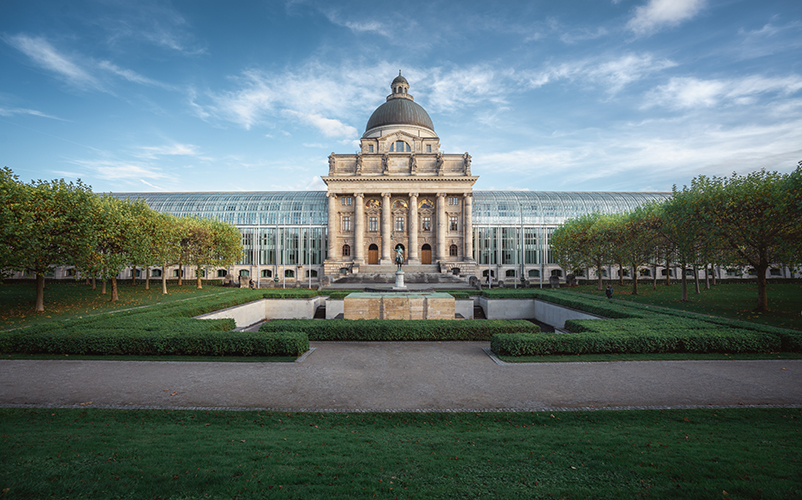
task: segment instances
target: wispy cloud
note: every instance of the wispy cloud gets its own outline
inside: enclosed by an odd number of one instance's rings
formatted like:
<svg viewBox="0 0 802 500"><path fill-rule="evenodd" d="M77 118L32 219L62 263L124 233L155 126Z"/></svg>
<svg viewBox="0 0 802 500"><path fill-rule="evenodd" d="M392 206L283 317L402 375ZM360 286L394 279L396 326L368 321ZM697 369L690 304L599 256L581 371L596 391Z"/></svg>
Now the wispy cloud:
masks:
<svg viewBox="0 0 802 500"><path fill-rule="evenodd" d="M525 79L528 86L534 88L561 80L571 80L576 82L604 86L611 93L617 93L628 85L649 75L678 65L673 61L666 59L659 59L650 54L626 54L601 62L589 59L566 62L537 71L523 73L519 75Z"/></svg>
<svg viewBox="0 0 802 500"><path fill-rule="evenodd" d="M62 119L55 116L44 113L37 110L22 108L0 108L0 116L28 115L30 115L63 121L67 121Z"/></svg>
<svg viewBox="0 0 802 500"><path fill-rule="evenodd" d="M175 87L162 83L139 74L131 70L120 67L108 61L99 61L98 67L120 77L121 77L130 82L145 85L159 87L174 91Z"/></svg>
<svg viewBox="0 0 802 500"><path fill-rule="evenodd" d="M109 45L115 46L131 40L155 45L162 48L189 56L196 56L206 53L206 48L192 33L188 22L179 12L164 2L156 2L140 1L135 3L125 2L118 2L112 6L120 10L112 15L96 19L94 23L108 32Z"/></svg>
<svg viewBox="0 0 802 500"><path fill-rule="evenodd" d="M627 28L637 35L642 36L650 34L666 27L673 27L696 16L704 6L704 0L648 0L647 4L636 7L632 17L627 24Z"/></svg>
<svg viewBox="0 0 802 500"><path fill-rule="evenodd" d="M154 159L160 156L188 156L199 157L201 153L199 151L197 145L174 143L173 144L160 146L141 146L135 154L136 157L143 158Z"/></svg>
<svg viewBox="0 0 802 500"><path fill-rule="evenodd" d="M6 42L26 55L36 64L42 68L55 73L68 83L76 87L84 89L106 90L103 84L94 76L87 71L70 57L58 50L49 42L43 38L21 34L5 38Z"/></svg>
<svg viewBox="0 0 802 500"><path fill-rule="evenodd" d="M670 79L668 83L658 87L647 93L643 106L644 109L656 106L660 106L677 109L703 107L711 107L719 105L752 105L762 96L773 94L784 98L802 90L802 78L798 74L785 77L771 78L760 76L752 76L734 79L718 79L704 80L693 77L679 77Z"/></svg>
<svg viewBox="0 0 802 500"><path fill-rule="evenodd" d="M158 168L145 162L135 162L112 159L71 159L70 163L84 168L93 173L93 176L112 181L130 180L153 179L169 179L173 178Z"/></svg>

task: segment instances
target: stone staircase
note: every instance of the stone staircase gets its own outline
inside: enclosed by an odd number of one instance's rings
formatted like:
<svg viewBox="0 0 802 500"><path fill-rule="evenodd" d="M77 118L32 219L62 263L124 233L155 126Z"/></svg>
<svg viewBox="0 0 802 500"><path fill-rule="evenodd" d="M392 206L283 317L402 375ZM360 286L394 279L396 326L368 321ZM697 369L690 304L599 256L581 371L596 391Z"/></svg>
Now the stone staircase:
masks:
<svg viewBox="0 0 802 500"><path fill-rule="evenodd" d="M451 274L439 273L439 265L405 265L402 269L404 273L404 281L408 284L458 284L463 285L467 283L468 279ZM398 266L362 265L357 273L340 277L333 280L332 284L395 284L395 274Z"/></svg>

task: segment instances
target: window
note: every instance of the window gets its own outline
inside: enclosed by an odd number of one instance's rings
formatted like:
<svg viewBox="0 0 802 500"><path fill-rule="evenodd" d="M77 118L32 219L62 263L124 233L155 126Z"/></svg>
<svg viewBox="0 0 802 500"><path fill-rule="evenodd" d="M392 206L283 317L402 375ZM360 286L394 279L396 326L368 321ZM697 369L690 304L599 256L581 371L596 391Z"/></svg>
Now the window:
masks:
<svg viewBox="0 0 802 500"><path fill-rule="evenodd" d="M641 276L647 277L651 276L651 271L648 269L642 269L639 271Z"/></svg>
<svg viewBox="0 0 802 500"><path fill-rule="evenodd" d="M202 278L204 278L206 277L206 273L205 270L200 270L198 276Z"/></svg>
<svg viewBox="0 0 802 500"><path fill-rule="evenodd" d="M373 145L369 145L368 147L368 151L369 153L373 153L374 151L374 147Z"/></svg>
<svg viewBox="0 0 802 500"><path fill-rule="evenodd" d="M261 275L262 278L271 278L272 276L272 271L270 270L262 270Z"/></svg>
<svg viewBox="0 0 802 500"><path fill-rule="evenodd" d="M515 277L515 270L506 270L505 275L507 277Z"/></svg>
<svg viewBox="0 0 802 500"><path fill-rule="evenodd" d="M735 269L727 269L727 275L732 277L739 276L739 271Z"/></svg>
<svg viewBox="0 0 802 500"><path fill-rule="evenodd" d="M690 277L694 276L694 270L692 269L686 269L685 271L685 275Z"/></svg>
<svg viewBox="0 0 802 500"><path fill-rule="evenodd" d="M318 274L317 270L307 270L306 273L306 278L309 278L311 272L311 277L315 278L319 275Z"/></svg>
<svg viewBox="0 0 802 500"><path fill-rule="evenodd" d="M284 276L287 278L293 278L295 277L295 273L294 270L288 269L287 268L284 272Z"/></svg>
<svg viewBox="0 0 802 500"><path fill-rule="evenodd" d="M405 218L403 217L396 217L395 219L395 223L394 230L397 231L401 232L405 230L404 227Z"/></svg>
<svg viewBox="0 0 802 500"><path fill-rule="evenodd" d="M223 269L219 269L218 271L217 269L217 277L220 278L225 278L228 273L227 274L227 270Z"/></svg>
<svg viewBox="0 0 802 500"><path fill-rule="evenodd" d="M343 245L342 250L342 255L345 256L350 256L351 252L350 251L350 246L346 244L347 245Z"/></svg>
<svg viewBox="0 0 802 500"><path fill-rule="evenodd" d="M456 244L452 244L449 248L449 255L452 256L457 256L458 254L458 248Z"/></svg>
<svg viewBox="0 0 802 500"><path fill-rule="evenodd" d="M450 216L449 219L449 230L452 231L457 231L458 229L458 217L454 216Z"/></svg>
<svg viewBox="0 0 802 500"><path fill-rule="evenodd" d="M369 231L373 232L377 232L378 230L378 217L369 217Z"/></svg>
<svg viewBox="0 0 802 500"><path fill-rule="evenodd" d="M179 275L179 270L174 270L173 273L173 277L178 277ZM185 276L184 275L184 273L182 269L181 271L181 277Z"/></svg>
<svg viewBox="0 0 802 500"><path fill-rule="evenodd" d="M778 269L770 269L770 275L773 276L781 276L781 271Z"/></svg>
<svg viewBox="0 0 802 500"><path fill-rule="evenodd" d="M675 276L674 275L674 273L673 269L662 269L661 271L661 275L664 276L668 275L667 274L671 277Z"/></svg>
<svg viewBox="0 0 802 500"><path fill-rule="evenodd" d="M754 268L750 268L749 270L748 268L748 274L751 276L757 276L757 273L755 269Z"/></svg>
<svg viewBox="0 0 802 500"><path fill-rule="evenodd" d="M426 145L426 151L427 153L431 153L432 151L432 146L430 145Z"/></svg>
<svg viewBox="0 0 802 500"><path fill-rule="evenodd" d="M452 206L458 206L459 204L459 198L457 197L449 197L448 200L448 204Z"/></svg>
<svg viewBox="0 0 802 500"><path fill-rule="evenodd" d="M528 276L531 278L538 278L540 277L540 273L539 270L529 270L528 272Z"/></svg>
<svg viewBox="0 0 802 500"><path fill-rule="evenodd" d="M425 231L431 231L431 217L425 216L426 217L422 217L422 230Z"/></svg>
<svg viewBox="0 0 802 500"><path fill-rule="evenodd" d="M342 219L341 230L345 232L350 232L351 230L351 217L349 216L343 216Z"/></svg>
<svg viewBox="0 0 802 500"><path fill-rule="evenodd" d="M66 271L66 275L70 277L75 277L76 275L76 270L73 268L71 268ZM139 271L137 271L137 278L139 275Z"/></svg>
<svg viewBox="0 0 802 500"><path fill-rule="evenodd" d="M348 206L352 205L353 198L351 197L342 197L342 205L344 206Z"/></svg>
<svg viewBox="0 0 802 500"><path fill-rule="evenodd" d="M411 150L410 146L406 143L403 141L395 141L397 142L391 144L390 148L390 152L410 152Z"/></svg>
<svg viewBox="0 0 802 500"><path fill-rule="evenodd" d="M239 272L239 276L242 277L248 277L249 275L249 271L247 270L240 270Z"/></svg>
<svg viewBox="0 0 802 500"><path fill-rule="evenodd" d="M160 269L153 269L151 272L151 276L154 277L161 277L162 273Z"/></svg>
<svg viewBox="0 0 802 500"><path fill-rule="evenodd" d="M551 276L560 277L562 276L562 270L558 269L555 269L551 271Z"/></svg>

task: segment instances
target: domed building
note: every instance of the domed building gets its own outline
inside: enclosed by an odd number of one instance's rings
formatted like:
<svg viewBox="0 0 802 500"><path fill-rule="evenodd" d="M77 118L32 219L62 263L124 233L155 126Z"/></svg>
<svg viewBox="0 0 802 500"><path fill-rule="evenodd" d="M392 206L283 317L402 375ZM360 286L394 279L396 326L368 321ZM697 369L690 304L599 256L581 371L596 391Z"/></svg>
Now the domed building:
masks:
<svg viewBox="0 0 802 500"><path fill-rule="evenodd" d="M248 277L262 286L316 286L325 276L334 281L364 276L392 275L397 248L403 257L407 274L421 276L448 275L467 284L472 276L491 283L547 280L549 276L562 275L549 250L550 233L567 219L591 212L614 213L628 211L646 202L668 198L670 193L596 192L472 191L478 177L472 175L470 153L443 153L432 120L424 108L414 101L408 81L399 73L390 84L391 94L369 117L356 154L330 154L328 175L323 176L327 192L130 193L115 195L126 198L143 198L153 209L173 214L216 218L237 225L243 234L244 257L231 269L215 269L207 278L223 277L229 274ZM179 271L172 267L164 271L175 277Z"/></svg>

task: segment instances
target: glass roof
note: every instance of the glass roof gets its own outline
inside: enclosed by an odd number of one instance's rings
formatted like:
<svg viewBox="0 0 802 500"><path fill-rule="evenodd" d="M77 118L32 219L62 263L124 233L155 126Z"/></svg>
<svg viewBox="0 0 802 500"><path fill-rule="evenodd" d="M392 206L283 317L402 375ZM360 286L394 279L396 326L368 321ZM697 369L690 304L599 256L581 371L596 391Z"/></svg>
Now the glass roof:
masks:
<svg viewBox="0 0 802 500"><path fill-rule="evenodd" d="M130 199L143 198L150 207L158 211L180 216L191 215L222 220L239 226L256 225L326 225L328 206L325 191L307 191L303 192L206 192L184 193L119 193L112 196ZM518 225L522 223L521 209L523 212L523 225L558 225L570 218L591 212L614 213L624 212L650 201L661 201L672 196L667 192L595 192L473 191L473 225Z"/></svg>
<svg viewBox="0 0 802 500"><path fill-rule="evenodd" d="M307 191L305 192L204 192L182 193L121 193L113 195L119 198L135 199L142 198L154 210L180 216L191 215L222 220L238 226L249 225L327 225L327 194L322 191Z"/></svg>
<svg viewBox="0 0 802 500"><path fill-rule="evenodd" d="M523 210L523 225L560 225L568 219L592 212L611 213L625 212L651 201L661 201L670 197L672 193L664 192L566 192L544 191L539 192L529 191L473 191L473 225L514 225L522 223Z"/></svg>

